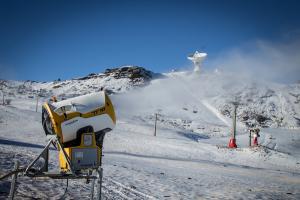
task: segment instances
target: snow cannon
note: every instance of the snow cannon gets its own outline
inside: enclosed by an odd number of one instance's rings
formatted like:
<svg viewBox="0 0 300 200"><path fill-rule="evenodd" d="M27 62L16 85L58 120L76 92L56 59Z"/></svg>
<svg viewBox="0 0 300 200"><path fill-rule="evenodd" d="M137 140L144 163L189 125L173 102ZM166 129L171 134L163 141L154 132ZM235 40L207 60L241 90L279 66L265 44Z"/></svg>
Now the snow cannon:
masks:
<svg viewBox="0 0 300 200"><path fill-rule="evenodd" d="M43 105L42 112L42 124L46 135L56 135L60 150L59 157L60 167L62 171L74 170L79 171L83 169L97 169L101 164L103 140L106 133L112 130L115 126L116 122L116 118L113 105L108 95L103 91L102 91L55 102L48 102Z"/></svg>
<svg viewBox="0 0 300 200"><path fill-rule="evenodd" d="M110 99L104 91L95 93L84 95L57 102L49 103L44 103L42 111L42 122L44 130L46 135L57 135L60 141L64 146L64 147L75 146L80 143L80 137L84 130L88 130L94 132L97 138L107 132L111 131L114 127L116 123L116 119L113 105Z"/></svg>

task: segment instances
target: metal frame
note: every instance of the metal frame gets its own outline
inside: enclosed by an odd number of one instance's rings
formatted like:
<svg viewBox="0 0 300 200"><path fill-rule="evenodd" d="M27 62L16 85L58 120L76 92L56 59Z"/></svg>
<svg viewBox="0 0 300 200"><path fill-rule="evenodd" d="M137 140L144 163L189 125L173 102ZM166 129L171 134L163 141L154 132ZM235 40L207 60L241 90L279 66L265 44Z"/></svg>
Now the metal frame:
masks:
<svg viewBox="0 0 300 200"><path fill-rule="evenodd" d="M92 179L91 198L93 200L94 198L94 190L96 179L97 181L97 187L96 198L97 200L101 200L101 195L103 171L102 166L101 168L102 163L99 163L100 166L96 169L93 169L91 172L96 171L97 174L95 175L88 173L84 174L80 173L75 173L71 162L60 142L57 137L55 137L51 138L42 151L37 157L37 158L30 163L26 168L24 171L24 176L27 176L33 178L46 177L54 179L85 179L88 181ZM48 155L50 145L53 144L54 141L62 150L64 156L67 162L70 167L70 172L63 173L61 172L54 172L42 171L44 169L48 169ZM47 167L43 166L41 170L38 171L34 170L30 170L34 168L33 167L41 157L45 158L45 165L47 165ZM16 181L12 182L12 187L14 187L15 182ZM42 157L47 155L46 158ZM17 177L18 172L13 175L17 174L16 175ZM66 190L67 192L67 187ZM14 194L14 189L13 192Z"/></svg>

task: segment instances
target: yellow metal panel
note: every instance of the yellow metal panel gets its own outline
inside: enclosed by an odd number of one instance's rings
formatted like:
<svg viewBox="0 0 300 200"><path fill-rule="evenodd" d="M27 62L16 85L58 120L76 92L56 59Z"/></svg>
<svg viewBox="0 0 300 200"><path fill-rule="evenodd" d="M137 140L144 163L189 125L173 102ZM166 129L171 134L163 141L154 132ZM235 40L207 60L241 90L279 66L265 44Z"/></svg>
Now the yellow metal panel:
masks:
<svg viewBox="0 0 300 200"><path fill-rule="evenodd" d="M105 110L107 114L111 117L113 122L114 122L115 125L116 123L116 118L113 105L110 99L106 93L105 95L105 101L106 99L105 107L106 109Z"/></svg>
<svg viewBox="0 0 300 200"><path fill-rule="evenodd" d="M61 170L62 171L68 171L70 169L68 165L66 160L65 159L62 149L60 149L59 154L59 162ZM71 148L64 148L64 149L66 153L69 158L72 156L70 156L71 154Z"/></svg>
<svg viewBox="0 0 300 200"><path fill-rule="evenodd" d="M63 141L62 138L61 123L64 121L62 117L57 114L52 110L50 108L48 104L49 103L44 103L43 107L45 108L49 115L51 122L51 123L53 126L53 128L58 137L61 138L60 141Z"/></svg>
<svg viewBox="0 0 300 200"><path fill-rule="evenodd" d="M64 149L66 153L70 160L71 162L72 160L72 149L75 148L83 148L81 149L88 148L97 148L97 164L99 165L101 164L102 154L102 149L100 148L96 145L96 141L95 134L93 133L85 133L87 134L91 134L92 136L92 145L88 146L85 146L83 140L84 134L81 135L81 142L80 146L65 148ZM62 149L60 149L59 154L59 159L60 167L61 171L66 171L70 170L70 168L67 163L64 156Z"/></svg>

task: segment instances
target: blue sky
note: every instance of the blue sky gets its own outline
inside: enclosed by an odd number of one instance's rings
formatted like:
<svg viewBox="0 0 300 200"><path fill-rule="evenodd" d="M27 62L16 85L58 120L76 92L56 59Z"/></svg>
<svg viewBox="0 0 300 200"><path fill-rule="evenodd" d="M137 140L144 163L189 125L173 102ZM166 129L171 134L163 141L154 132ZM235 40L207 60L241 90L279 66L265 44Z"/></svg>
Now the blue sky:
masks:
<svg viewBox="0 0 300 200"><path fill-rule="evenodd" d="M81 76L94 72L101 72L110 67L116 67L122 65L139 65L156 72L166 72L174 68L178 68L189 65L186 55L198 50L206 51L209 55L207 63L230 49L239 47L256 40L265 40L271 42L277 42L290 32L298 31L300 27L300 5L299 1L251 0L239 0L191 1L187 0L177 1L152 0L146 1L141 0L137 1L117 1L109 0L105 1L51 0L36 1L28 0L10 1L0 0L0 78L7 79L50 81L58 78L65 79Z"/></svg>

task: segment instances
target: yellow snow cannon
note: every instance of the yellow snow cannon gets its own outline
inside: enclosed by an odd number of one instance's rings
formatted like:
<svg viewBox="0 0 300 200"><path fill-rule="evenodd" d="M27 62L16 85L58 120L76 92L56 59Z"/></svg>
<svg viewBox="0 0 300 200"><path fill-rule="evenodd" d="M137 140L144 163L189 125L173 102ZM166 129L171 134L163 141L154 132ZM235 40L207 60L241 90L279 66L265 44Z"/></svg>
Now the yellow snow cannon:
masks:
<svg viewBox="0 0 300 200"><path fill-rule="evenodd" d="M56 135L61 147L59 155L60 167L62 171L78 171L86 169L96 169L101 165L102 147L105 134L113 129L116 123L116 118L113 105L108 95L103 91L102 91L55 102L44 104L42 110L42 120L43 128L47 136L48 135Z"/></svg>

